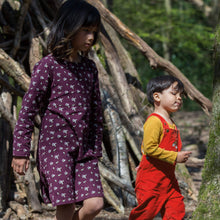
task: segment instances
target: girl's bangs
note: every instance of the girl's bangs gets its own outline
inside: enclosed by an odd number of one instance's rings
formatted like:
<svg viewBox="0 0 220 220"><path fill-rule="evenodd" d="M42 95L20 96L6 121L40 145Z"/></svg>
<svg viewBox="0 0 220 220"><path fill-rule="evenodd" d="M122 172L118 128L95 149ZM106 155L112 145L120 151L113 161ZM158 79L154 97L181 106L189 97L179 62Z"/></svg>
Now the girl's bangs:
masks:
<svg viewBox="0 0 220 220"><path fill-rule="evenodd" d="M84 27L95 26L99 27L100 25L100 15L96 13L90 13L86 18L86 19L83 24Z"/></svg>

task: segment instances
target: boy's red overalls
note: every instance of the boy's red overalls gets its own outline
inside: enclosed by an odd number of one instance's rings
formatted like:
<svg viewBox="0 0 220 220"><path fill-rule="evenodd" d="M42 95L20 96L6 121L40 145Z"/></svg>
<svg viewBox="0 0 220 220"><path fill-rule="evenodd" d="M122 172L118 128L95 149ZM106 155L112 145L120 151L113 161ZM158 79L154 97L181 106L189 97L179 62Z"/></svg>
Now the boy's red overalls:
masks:
<svg viewBox="0 0 220 220"><path fill-rule="evenodd" d="M180 192L179 186L175 176L175 165L173 165L155 158L143 155L143 156L138 169L137 174L135 191L138 202L138 206L133 209L130 214L129 220L151 220L160 212L164 220L170 219L181 220L184 218L185 212L185 207L183 201L183 197ZM180 151L182 143L180 137L178 130L169 128L167 123L160 115L153 113L149 117L153 115L158 117L161 121L163 125L163 137L159 146L161 148L172 151Z"/></svg>

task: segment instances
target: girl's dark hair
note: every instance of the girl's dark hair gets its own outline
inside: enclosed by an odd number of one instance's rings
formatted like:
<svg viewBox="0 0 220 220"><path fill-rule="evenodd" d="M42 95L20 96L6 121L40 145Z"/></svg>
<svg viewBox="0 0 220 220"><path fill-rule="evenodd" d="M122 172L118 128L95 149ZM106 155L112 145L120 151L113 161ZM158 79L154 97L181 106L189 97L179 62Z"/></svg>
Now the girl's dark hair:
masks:
<svg viewBox="0 0 220 220"><path fill-rule="evenodd" d="M167 75L162 75L164 76L159 76L152 79L148 82L147 87L147 97L150 104L154 105L154 101L153 94L156 92L160 92L160 93L164 90L168 88L175 82L177 82L177 90L183 92L184 92L184 86L182 82L177 78L173 76Z"/></svg>
<svg viewBox="0 0 220 220"><path fill-rule="evenodd" d="M62 4L55 17L52 23L51 27L51 31L48 37L47 47L49 52L54 56L59 59L63 59L69 57L70 52L72 48L72 41L74 36L78 30L82 27L88 27L92 26L97 27L99 32L101 22L101 18L99 13L97 9L88 3L83 0L68 0ZM94 37L93 45L96 43L98 35L98 31Z"/></svg>

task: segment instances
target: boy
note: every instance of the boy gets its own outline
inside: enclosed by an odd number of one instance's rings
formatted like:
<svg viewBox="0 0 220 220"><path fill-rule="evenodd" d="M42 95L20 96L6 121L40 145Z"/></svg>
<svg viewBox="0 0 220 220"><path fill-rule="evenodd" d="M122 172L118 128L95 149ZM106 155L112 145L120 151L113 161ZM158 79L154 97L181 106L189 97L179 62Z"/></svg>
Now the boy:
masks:
<svg viewBox="0 0 220 220"><path fill-rule="evenodd" d="M147 94L149 102L154 106L154 111L147 119L144 125L144 133L143 142L141 148L143 156L138 168L135 191L138 202L138 206L131 211L129 220L152 220L160 211L163 220L169 219L182 220L185 214L185 207L181 193L175 175L175 163L183 163L187 161L191 152L187 151L180 152L182 144L179 133L171 117L171 113L178 111L181 107L182 103L182 99L181 97L184 91L184 85L180 80L172 76L165 75L154 78L147 84Z"/></svg>

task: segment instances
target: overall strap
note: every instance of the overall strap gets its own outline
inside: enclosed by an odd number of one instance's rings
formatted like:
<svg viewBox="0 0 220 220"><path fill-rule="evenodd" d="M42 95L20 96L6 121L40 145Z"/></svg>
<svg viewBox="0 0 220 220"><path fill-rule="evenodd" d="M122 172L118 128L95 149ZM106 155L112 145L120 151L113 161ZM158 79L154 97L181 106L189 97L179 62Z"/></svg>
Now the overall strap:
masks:
<svg viewBox="0 0 220 220"><path fill-rule="evenodd" d="M155 116L159 118L163 125L163 128L168 128L169 130L169 126L165 119L160 115L156 113L153 113L149 115L147 119L152 116Z"/></svg>

